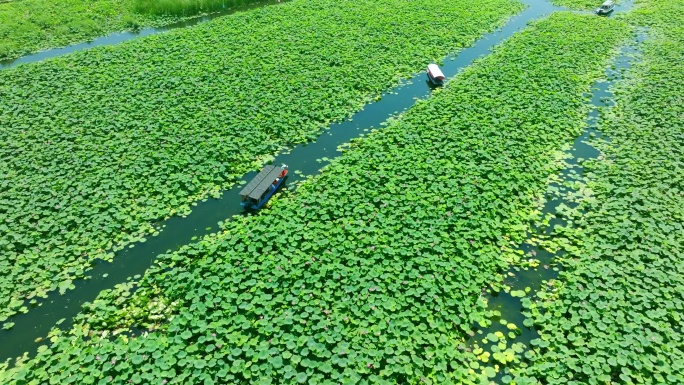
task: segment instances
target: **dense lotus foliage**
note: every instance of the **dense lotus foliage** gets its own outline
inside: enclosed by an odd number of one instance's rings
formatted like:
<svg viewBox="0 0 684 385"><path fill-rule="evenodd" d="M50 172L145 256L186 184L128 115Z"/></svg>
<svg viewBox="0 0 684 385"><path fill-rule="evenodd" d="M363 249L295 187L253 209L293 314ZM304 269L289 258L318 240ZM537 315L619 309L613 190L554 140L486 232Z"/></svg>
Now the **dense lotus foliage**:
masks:
<svg viewBox="0 0 684 385"><path fill-rule="evenodd" d="M577 200L578 208L560 213L572 224L553 234L553 241L567 251L562 260L564 271L552 287L526 302L528 313L541 330L541 338L533 342L530 367L523 374L547 384L604 384L609 383L684 384L684 338L682 334L684 304L684 169L684 2L641 1L638 9L626 18L635 25L649 27L639 63L625 74L626 78L616 89L616 105L605 110L599 126L611 141L597 141L596 145L602 152L601 159L586 163L587 171Z"/></svg>
<svg viewBox="0 0 684 385"><path fill-rule="evenodd" d="M400 80L422 69L425 63L466 46L523 6L506 0L481 2L455 1L444 4L436 0L405 1L393 0L369 1L310 0L293 2L237 14L190 28L144 38L110 47L101 47L36 64L24 65L0 72L0 209L2 213L0 250L5 257L0 262L0 318L26 309L23 299L44 296L48 290L68 290L74 278L83 276L93 260L112 258L108 250L154 232L150 222L172 215L189 212L190 203L233 185L237 177L262 164L264 159L287 144L313 139L329 122L347 117ZM432 12L439 3L440 13Z"/></svg>
<svg viewBox="0 0 684 385"><path fill-rule="evenodd" d="M517 363L520 355L504 345L497 366L480 366L480 358L465 345L475 326L490 323L481 291L501 283L500 272L518 258L514 250L524 238L528 222L538 215L531 209L545 188L547 179L559 169L559 149L582 131L586 93L628 31L626 24L617 21L564 13L536 22L452 80L446 88L366 138L357 141L341 156L291 194L272 201L272 207L256 216L238 217L225 223L222 231L160 258L131 294L131 284L106 292L85 310L70 333L54 332L51 345L42 347L36 358L0 374L0 379L12 385L35 382L122 383L357 383L482 383L496 376L496 368ZM127 331L132 325L154 331L134 335Z"/></svg>
<svg viewBox="0 0 684 385"><path fill-rule="evenodd" d="M184 16L189 16L218 11L252 3L260 1L258 0L133 0L133 9L136 13L146 15L164 15L168 16L172 15L181 17Z"/></svg>
<svg viewBox="0 0 684 385"><path fill-rule="evenodd" d="M17 57L29 53L91 39L107 33L128 29L140 25L156 25L154 18L133 14L133 1L129 0L118 1L110 0L87 1L83 0L15 0L7 2L0 2L0 60ZM158 18L161 23L172 21L168 18Z"/></svg>
<svg viewBox="0 0 684 385"><path fill-rule="evenodd" d="M126 30L136 30L142 27L157 27L181 20L186 17L220 9L224 5L228 8L255 2L254 0L226 0L217 5L218 1L189 0L170 0L158 1L136 0L96 0L92 1L80 0L2 0L0 4L0 60L16 58L24 54L86 41L114 32Z"/></svg>

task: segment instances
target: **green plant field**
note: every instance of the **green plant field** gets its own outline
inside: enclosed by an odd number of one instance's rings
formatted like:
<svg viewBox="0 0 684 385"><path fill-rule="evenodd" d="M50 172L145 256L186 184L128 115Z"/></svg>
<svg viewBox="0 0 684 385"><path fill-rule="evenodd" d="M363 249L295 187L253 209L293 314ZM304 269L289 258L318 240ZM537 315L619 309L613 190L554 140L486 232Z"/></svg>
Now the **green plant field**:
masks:
<svg viewBox="0 0 684 385"><path fill-rule="evenodd" d="M552 4L553 3L560 6L567 7L570 9L589 10L594 10L600 6L605 0L552 0ZM618 3L621 1L616 1L614 2Z"/></svg>
<svg viewBox="0 0 684 385"><path fill-rule="evenodd" d="M75 0L21 0L4 3L0 1L0 60L16 58L22 55L52 48L88 41L97 37L119 31L134 30L144 27L159 27L186 18L216 11L225 8L257 2L257 0L163 0L156 1L140 0L97 0L93 1Z"/></svg>
<svg viewBox="0 0 684 385"><path fill-rule="evenodd" d="M173 15L181 17L195 15L232 7L257 2L253 0L133 0L133 10L137 13L145 15Z"/></svg>
<svg viewBox="0 0 684 385"><path fill-rule="evenodd" d="M129 0L100 0L87 2L82 0L22 0L0 4L0 59L14 58L29 53L45 49L67 45L72 43L85 41L112 32L129 29L141 25L155 25L155 18L133 14L133 3ZM158 24L170 22L169 18L159 19Z"/></svg>
<svg viewBox="0 0 684 385"><path fill-rule="evenodd" d="M478 36L504 22L506 16L522 9L522 5L502 0L480 4L468 1L449 2L437 16L431 11L438 0L328 1L311 0L254 10L186 29L136 40L113 47L101 47L41 63L16 67L0 73L0 157L3 163L0 185L0 209L4 214L0 249L7 257L0 264L0 321L9 314L27 310L21 300L44 295L50 289L67 290L95 258L112 258L106 251L154 232L149 222L172 215L189 212L191 203L233 185L238 176L261 165L269 156L289 143L300 143L316 137L330 122L343 119L406 77L423 69L426 63L472 43Z"/></svg>
<svg viewBox="0 0 684 385"><path fill-rule="evenodd" d="M70 379L77 382L188 383L290 382L331 383L483 383L497 373L493 368L480 368L480 359L464 344L476 324L489 324L481 291L502 281L499 273L518 258L514 250L524 238L527 223L538 216L531 208L560 166L559 149L581 132L586 108L583 95L630 29L619 21L569 14L556 14L527 28L484 59L467 69L442 90L367 137L357 141L318 176L309 179L291 195L274 200L271 208L259 215L237 218L224 224L223 231L162 257L142 279L139 290L129 295L130 284L105 293L85 311L69 334L54 333L51 346L41 348L38 357L0 375L8 383ZM139 337L120 332L133 325L157 330ZM517 361L518 352L506 351L502 364Z"/></svg>
<svg viewBox="0 0 684 385"><path fill-rule="evenodd" d="M638 9L625 19L636 25L649 27L641 61L626 74L626 79L616 87L616 107L606 108L600 123L601 130L610 138L610 142L597 141L596 146L603 152L600 160L588 163L579 207L564 214L574 224L554 234L554 240L568 252L562 259L564 271L553 287L527 303L529 316L542 328L541 337L528 355L531 365L523 373L546 384L679 384L684 383L684 338L682 334L684 303L681 292L684 285L684 80L684 2L640 1Z"/></svg>

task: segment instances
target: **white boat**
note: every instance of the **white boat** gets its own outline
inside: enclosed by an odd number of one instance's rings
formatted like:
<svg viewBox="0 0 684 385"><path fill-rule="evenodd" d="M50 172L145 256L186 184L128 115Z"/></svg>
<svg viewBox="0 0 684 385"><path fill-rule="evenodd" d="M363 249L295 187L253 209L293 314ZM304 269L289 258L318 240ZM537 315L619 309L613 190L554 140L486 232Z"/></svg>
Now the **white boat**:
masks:
<svg viewBox="0 0 684 385"><path fill-rule="evenodd" d="M433 63L428 65L427 69L427 73L428 77L432 83L439 85L443 84L445 77L440 68L435 64Z"/></svg>
<svg viewBox="0 0 684 385"><path fill-rule="evenodd" d="M595 10L595 13L599 15L606 15L613 11L615 5L613 1L611 0L606 0L600 7Z"/></svg>

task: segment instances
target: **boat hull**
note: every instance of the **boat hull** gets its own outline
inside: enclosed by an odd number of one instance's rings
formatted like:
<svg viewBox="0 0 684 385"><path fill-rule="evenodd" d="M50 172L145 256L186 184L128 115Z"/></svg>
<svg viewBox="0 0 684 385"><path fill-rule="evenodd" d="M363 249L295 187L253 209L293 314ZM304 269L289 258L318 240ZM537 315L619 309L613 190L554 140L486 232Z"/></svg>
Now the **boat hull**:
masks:
<svg viewBox="0 0 684 385"><path fill-rule="evenodd" d="M614 9L612 8L608 10L598 9L594 12L598 15L607 15L611 13Z"/></svg>
<svg viewBox="0 0 684 385"><path fill-rule="evenodd" d="M444 81L443 79L437 79L433 77L430 73L429 71L427 74L427 76L430 82L436 85L443 85Z"/></svg>

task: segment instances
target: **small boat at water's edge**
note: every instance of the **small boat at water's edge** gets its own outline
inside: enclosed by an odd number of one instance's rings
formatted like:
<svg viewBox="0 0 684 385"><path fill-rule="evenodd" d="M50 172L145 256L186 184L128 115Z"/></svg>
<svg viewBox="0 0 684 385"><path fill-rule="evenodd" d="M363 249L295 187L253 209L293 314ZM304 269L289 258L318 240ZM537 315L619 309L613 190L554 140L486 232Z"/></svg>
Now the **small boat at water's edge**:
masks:
<svg viewBox="0 0 684 385"><path fill-rule="evenodd" d="M611 0L606 0L600 7L595 10L595 13L599 15L607 15L614 10L614 6L615 6L614 2Z"/></svg>
<svg viewBox="0 0 684 385"><path fill-rule="evenodd" d="M287 165L283 165L279 167L271 165L267 165L244 187L240 193L242 197L241 206L255 210L262 207L275 192L282 183L288 172Z"/></svg>

